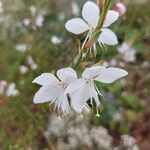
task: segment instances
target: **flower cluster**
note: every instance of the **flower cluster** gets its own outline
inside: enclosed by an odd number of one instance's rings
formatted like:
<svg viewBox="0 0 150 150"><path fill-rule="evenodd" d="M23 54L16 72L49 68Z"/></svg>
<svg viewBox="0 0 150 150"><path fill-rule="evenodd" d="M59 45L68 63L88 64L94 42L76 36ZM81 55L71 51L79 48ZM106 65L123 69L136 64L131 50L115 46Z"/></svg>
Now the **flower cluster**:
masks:
<svg viewBox="0 0 150 150"><path fill-rule="evenodd" d="M139 150L136 139L130 135L126 134L121 135L121 139L117 141L117 145L114 145L113 142L114 141L116 137L109 134L108 130L105 127L101 126L95 126L91 125L89 121L79 115L77 115L73 114L63 118L57 117L56 115L52 114L51 114L49 119L48 124L44 133L45 138L53 142L53 141L57 143L58 144L54 144L54 149L56 149L55 145L59 145L60 149L65 149L69 150L76 149L91 149L110 150Z"/></svg>
<svg viewBox="0 0 150 150"><path fill-rule="evenodd" d="M120 78L125 77L128 73L124 70L120 68L111 67L107 68L103 65L94 65L91 67L86 67L79 79L75 70L80 63L80 59L81 61L83 57L83 50L86 51L94 49L95 51L97 42L98 42L101 47L105 44L110 45L114 45L118 43L117 37L114 32L107 28L118 19L119 13L113 10L108 10L110 2L110 0L106 0L104 7L102 10L94 3L90 1L86 2L83 7L82 11L82 15L83 19L77 18L72 19L68 21L65 26L68 31L77 35L82 33L87 32L85 39L82 44L82 45L79 49L79 54L74 60L78 58L75 65L71 66L72 67L63 68L57 71L57 77L50 73L44 73L34 79L33 83L38 84L42 86L39 90L34 97L34 103L39 103L50 102L50 104L54 104L54 109L60 114L68 114L72 109L77 112L81 112L85 107L89 109L89 105L87 103L89 100L92 107L94 103L95 107L96 105L97 114L95 115L99 116L99 108L101 105L99 98L102 95L97 86L95 82L108 83L106 84L112 83Z"/></svg>
<svg viewBox="0 0 150 150"><path fill-rule="evenodd" d="M52 74L48 73L44 73L39 76L35 79L34 79L33 83L36 83L42 86L39 91L35 94L34 99L34 103L39 103L48 102L55 103L55 108L58 112L69 113L70 109L69 101L71 105L71 106L75 111L80 112L81 112L84 106L87 106L86 103L90 98L92 104L93 99L95 101L97 108L101 105L98 96L102 96L102 95L98 89L94 81L96 81L104 83L111 83L127 75L128 74L125 70L113 67L107 68L103 66L96 66L94 67L86 68L82 74L82 78L77 79L77 75L75 71L71 68L70 67L61 69L57 71L57 78Z"/></svg>

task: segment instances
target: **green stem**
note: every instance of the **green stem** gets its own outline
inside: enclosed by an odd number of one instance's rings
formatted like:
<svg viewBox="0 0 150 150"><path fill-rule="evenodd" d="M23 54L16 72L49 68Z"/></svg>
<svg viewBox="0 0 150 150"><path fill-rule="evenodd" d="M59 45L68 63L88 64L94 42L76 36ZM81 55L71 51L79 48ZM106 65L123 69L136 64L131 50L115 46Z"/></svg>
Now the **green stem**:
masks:
<svg viewBox="0 0 150 150"><path fill-rule="evenodd" d="M82 53L83 52L79 53L79 57L77 62L73 67L75 70L77 68L80 63L82 59Z"/></svg>
<svg viewBox="0 0 150 150"><path fill-rule="evenodd" d="M103 26L107 13L110 6L111 0L106 0L105 3L105 5L104 5L100 16L99 19L96 29L96 30L100 30Z"/></svg>

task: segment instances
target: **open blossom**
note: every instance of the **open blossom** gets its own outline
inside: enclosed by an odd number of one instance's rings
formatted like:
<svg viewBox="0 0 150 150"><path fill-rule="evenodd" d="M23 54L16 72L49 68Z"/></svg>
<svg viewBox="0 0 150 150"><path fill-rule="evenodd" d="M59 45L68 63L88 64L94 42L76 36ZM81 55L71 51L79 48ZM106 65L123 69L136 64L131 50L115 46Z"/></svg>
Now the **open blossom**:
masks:
<svg viewBox="0 0 150 150"><path fill-rule="evenodd" d="M64 68L57 71L57 78L52 74L48 73L44 73L37 77L33 82L34 83L36 83L42 86L39 90L35 95L34 98L34 103L39 103L50 102L55 104L55 110L56 108L58 112L69 113L70 109L68 99L67 93L66 95L65 91L69 84L76 80L77 79L77 75L75 71L71 68L67 67L69 68Z"/></svg>
<svg viewBox="0 0 150 150"><path fill-rule="evenodd" d="M82 15L83 19L77 18L72 19L67 22L65 26L68 31L77 35L86 32L84 31L89 31L89 35L88 33L89 36L91 32L93 32L96 27L97 26L100 15L100 10L98 6L94 3L90 1L89 1L85 3L82 10ZM106 16L103 26L100 30L101 30L101 32L98 39L98 41L101 45L101 43L110 45L114 45L118 43L118 41L115 33L109 29L106 27L108 27L118 19L119 15L119 13L113 10L109 10Z"/></svg>
<svg viewBox="0 0 150 150"><path fill-rule="evenodd" d="M72 100L71 102L73 109L77 111L77 112L81 112L83 107L89 99L90 99L92 103L93 98L94 99L96 103L97 109L100 105L100 102L98 96L100 95L101 97L101 94L98 89L94 81L98 81L104 83L111 83L127 75L128 74L125 70L113 67L107 68L104 66L98 66L94 67L88 68L82 73L82 78L80 79L78 79L68 86L66 90L66 93L68 93L72 96Z"/></svg>

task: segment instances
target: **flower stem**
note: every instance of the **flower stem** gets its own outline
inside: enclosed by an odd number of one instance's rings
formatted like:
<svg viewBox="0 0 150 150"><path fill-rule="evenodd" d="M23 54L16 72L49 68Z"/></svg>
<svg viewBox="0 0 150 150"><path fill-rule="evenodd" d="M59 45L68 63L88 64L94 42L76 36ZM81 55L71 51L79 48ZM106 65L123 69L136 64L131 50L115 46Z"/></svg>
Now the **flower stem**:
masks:
<svg viewBox="0 0 150 150"><path fill-rule="evenodd" d="M79 53L79 57L77 62L73 67L75 70L77 68L80 63L82 59L82 53L83 52Z"/></svg>
<svg viewBox="0 0 150 150"><path fill-rule="evenodd" d="M96 30L100 30L103 26L107 13L108 10L110 6L111 2L111 0L107 0L103 1L103 3L100 1L99 5L100 4L102 3L103 6L100 7L102 7L101 10L101 14L99 18L98 24L97 25Z"/></svg>

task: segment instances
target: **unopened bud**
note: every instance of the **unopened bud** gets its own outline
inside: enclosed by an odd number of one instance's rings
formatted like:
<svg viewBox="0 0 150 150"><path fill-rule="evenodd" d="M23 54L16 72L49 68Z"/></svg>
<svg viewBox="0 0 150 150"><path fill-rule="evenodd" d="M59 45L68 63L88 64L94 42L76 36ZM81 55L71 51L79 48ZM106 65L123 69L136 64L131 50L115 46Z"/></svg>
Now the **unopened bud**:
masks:
<svg viewBox="0 0 150 150"><path fill-rule="evenodd" d="M120 15L124 15L126 12L126 6L123 4L125 3L119 2L117 3L116 4L114 10L118 12Z"/></svg>
<svg viewBox="0 0 150 150"><path fill-rule="evenodd" d="M98 31L95 31L86 44L85 43L85 48L88 48L92 47L93 44L96 43L99 37L101 31L100 30L96 30Z"/></svg>

